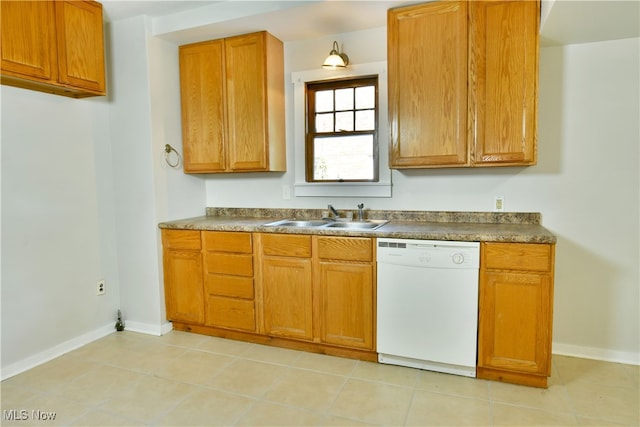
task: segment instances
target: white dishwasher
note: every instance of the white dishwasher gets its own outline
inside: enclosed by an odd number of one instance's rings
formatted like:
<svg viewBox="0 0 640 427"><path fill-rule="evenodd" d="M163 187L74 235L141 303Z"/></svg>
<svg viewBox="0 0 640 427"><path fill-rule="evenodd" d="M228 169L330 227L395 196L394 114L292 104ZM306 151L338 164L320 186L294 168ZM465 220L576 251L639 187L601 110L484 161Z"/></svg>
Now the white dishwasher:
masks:
<svg viewBox="0 0 640 427"><path fill-rule="evenodd" d="M461 242L378 238L377 244L377 349L379 362L473 377L476 373L479 262L479 242Z"/></svg>

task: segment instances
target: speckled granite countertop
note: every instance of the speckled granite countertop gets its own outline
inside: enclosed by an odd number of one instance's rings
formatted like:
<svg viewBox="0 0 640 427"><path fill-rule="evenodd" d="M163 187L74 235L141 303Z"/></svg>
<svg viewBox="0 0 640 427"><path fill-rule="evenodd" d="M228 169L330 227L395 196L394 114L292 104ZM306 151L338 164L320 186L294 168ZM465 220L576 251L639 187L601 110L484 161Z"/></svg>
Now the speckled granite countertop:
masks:
<svg viewBox="0 0 640 427"><path fill-rule="evenodd" d="M453 212L365 210L365 219L384 219L390 222L375 230L353 230L318 228L301 228L265 226L265 224L282 219L319 219L325 211L313 209L273 209L251 208L207 208L205 216L164 222L159 224L160 229L177 229L260 232L346 236L357 236L437 240L508 242L525 243L556 243L556 236L540 225L540 213Z"/></svg>

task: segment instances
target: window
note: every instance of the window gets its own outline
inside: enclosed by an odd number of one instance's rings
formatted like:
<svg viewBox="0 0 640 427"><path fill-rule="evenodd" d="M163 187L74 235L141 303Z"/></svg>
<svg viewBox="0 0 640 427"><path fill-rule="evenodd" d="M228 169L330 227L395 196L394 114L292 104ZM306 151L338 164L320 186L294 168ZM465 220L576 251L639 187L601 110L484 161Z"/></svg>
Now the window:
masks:
<svg viewBox="0 0 640 427"><path fill-rule="evenodd" d="M378 76L372 76L353 78L315 82L307 82L306 87L307 102L306 151L306 182L378 182Z"/></svg>
<svg viewBox="0 0 640 427"><path fill-rule="evenodd" d="M293 86L293 111L291 112L293 125L293 139L287 143L293 146L294 185L293 194L294 198L305 197L326 197L388 198L392 197L392 176L391 171L388 167L388 159L389 155L388 142L389 129L387 99L387 66L386 61L350 65L348 69L336 71L319 68L295 72L291 72L291 82ZM306 147L307 127L308 122L307 115L307 85L312 83L333 82L367 78L372 76L377 77L377 149L378 177L377 181L307 181L307 159L308 151Z"/></svg>

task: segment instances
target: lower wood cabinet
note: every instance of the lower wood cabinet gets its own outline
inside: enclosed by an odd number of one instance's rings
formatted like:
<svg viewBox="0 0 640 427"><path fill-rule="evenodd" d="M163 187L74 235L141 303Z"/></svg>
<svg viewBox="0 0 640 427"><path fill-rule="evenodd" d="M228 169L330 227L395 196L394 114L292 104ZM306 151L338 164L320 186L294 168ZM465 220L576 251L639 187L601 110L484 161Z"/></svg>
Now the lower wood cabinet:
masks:
<svg viewBox="0 0 640 427"><path fill-rule="evenodd" d="M203 269L200 231L182 230L162 230L164 280L166 312L167 320L200 324L204 323L204 304L203 281L202 273Z"/></svg>
<svg viewBox="0 0 640 427"><path fill-rule="evenodd" d="M265 331L267 335L300 339L319 343L366 350L374 350L374 300L375 290L372 238L266 234L261 234L262 248L261 252Z"/></svg>
<svg viewBox="0 0 640 427"><path fill-rule="evenodd" d="M262 250L261 254L264 318L264 328L267 335L306 340L313 340L313 302L312 283L311 236L261 234Z"/></svg>
<svg viewBox="0 0 640 427"><path fill-rule="evenodd" d="M491 243L482 243L481 250L478 358L477 377L541 387L546 387L551 368L551 346L553 293L554 245L547 244Z"/></svg>
<svg viewBox="0 0 640 427"><path fill-rule="evenodd" d="M266 343L375 361L375 262L373 238L365 238L279 234L267 233L178 230L162 229L167 317L177 329Z"/></svg>
<svg viewBox="0 0 640 427"><path fill-rule="evenodd" d="M318 264L320 335L321 341L326 343L372 350L374 349L374 312L375 290L372 238L335 237L318 237Z"/></svg>
<svg viewBox="0 0 640 427"><path fill-rule="evenodd" d="M202 231L204 266L205 318L205 325L256 332L256 317L255 302L252 233L243 232Z"/></svg>

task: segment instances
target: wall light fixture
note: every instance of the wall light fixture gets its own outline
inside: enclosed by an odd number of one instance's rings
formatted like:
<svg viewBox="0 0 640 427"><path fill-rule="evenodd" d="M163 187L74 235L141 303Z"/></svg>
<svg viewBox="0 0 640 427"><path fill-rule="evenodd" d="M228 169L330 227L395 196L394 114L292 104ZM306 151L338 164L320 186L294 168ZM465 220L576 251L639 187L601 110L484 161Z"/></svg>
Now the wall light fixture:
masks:
<svg viewBox="0 0 640 427"><path fill-rule="evenodd" d="M322 66L325 69L337 70L344 69L349 64L349 60L348 56L344 53L340 53L338 44L335 40L333 43L333 47L329 55L325 60Z"/></svg>

